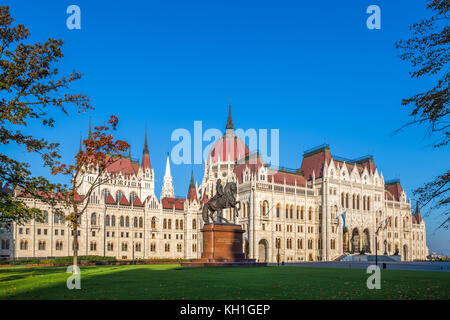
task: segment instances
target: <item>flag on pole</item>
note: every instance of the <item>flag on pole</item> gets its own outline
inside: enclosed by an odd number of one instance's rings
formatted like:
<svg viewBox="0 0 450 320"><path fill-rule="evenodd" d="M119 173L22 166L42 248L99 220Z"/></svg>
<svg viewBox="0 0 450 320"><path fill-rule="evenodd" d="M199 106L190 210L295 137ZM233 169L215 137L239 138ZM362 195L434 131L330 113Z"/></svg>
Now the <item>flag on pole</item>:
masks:
<svg viewBox="0 0 450 320"><path fill-rule="evenodd" d="M391 217L388 217L385 221L385 226L383 230L387 230L386 229L390 221Z"/></svg>
<svg viewBox="0 0 450 320"><path fill-rule="evenodd" d="M346 223L345 217L346 213L345 211L342 215L341 213L341 215L343 222L343 229L345 229Z"/></svg>

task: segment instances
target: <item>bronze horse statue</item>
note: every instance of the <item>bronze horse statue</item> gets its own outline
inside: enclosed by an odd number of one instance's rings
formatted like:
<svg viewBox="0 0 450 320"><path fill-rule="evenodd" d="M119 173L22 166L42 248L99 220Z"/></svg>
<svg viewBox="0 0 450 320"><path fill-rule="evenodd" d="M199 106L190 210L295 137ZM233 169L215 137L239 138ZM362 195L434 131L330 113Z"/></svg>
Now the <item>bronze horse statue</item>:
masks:
<svg viewBox="0 0 450 320"><path fill-rule="evenodd" d="M203 206L202 213L203 220L205 224L209 224L211 219L213 223L223 223L224 220L226 224L227 223L231 223L227 219L223 217L223 209L232 208L234 213L234 217L238 216L238 212L240 208L240 202L236 200L237 187L235 182L228 182L225 186L224 190L223 195L219 196L214 196ZM218 218L214 219L214 215L217 211L217 217ZM239 206L236 205L239 204Z"/></svg>

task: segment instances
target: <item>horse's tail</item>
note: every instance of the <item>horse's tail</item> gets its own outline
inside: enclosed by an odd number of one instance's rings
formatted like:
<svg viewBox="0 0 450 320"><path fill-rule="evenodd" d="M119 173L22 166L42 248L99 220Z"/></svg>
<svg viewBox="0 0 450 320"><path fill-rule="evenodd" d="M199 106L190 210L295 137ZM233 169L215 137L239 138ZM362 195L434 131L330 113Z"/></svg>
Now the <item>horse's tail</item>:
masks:
<svg viewBox="0 0 450 320"><path fill-rule="evenodd" d="M208 203L206 203L203 207L202 211L202 215L204 223L207 224L209 223L208 210Z"/></svg>

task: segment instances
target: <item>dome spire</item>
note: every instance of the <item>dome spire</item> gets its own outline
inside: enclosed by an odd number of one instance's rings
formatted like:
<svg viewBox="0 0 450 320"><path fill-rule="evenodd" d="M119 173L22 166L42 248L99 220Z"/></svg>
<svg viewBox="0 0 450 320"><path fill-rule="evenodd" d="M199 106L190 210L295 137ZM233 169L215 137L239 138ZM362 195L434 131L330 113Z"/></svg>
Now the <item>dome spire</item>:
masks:
<svg viewBox="0 0 450 320"><path fill-rule="evenodd" d="M231 98L230 96L229 108L228 121L227 119L226 129L229 130L229 129L234 130L234 125L232 120L231 107Z"/></svg>

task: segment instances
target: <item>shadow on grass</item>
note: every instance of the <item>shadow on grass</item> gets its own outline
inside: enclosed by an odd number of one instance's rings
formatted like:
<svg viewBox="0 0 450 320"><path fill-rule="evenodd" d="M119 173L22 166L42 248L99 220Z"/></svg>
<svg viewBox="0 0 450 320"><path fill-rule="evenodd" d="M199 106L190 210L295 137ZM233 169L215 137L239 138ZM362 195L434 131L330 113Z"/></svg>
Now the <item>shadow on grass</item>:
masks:
<svg viewBox="0 0 450 320"><path fill-rule="evenodd" d="M65 268L50 268L54 270L40 270L40 274L29 287L25 285L26 279L16 280L17 290L0 297L4 299L142 299L253 299L257 300L280 299L449 299L450 275L445 273L392 271L382 271L382 290L368 290L366 286L367 275L365 270L345 269L273 267L211 268L189 268L154 266L114 266L109 267L87 267L81 269L81 290L67 290L66 281L69 275L65 273ZM20 289L20 282L25 282Z"/></svg>

